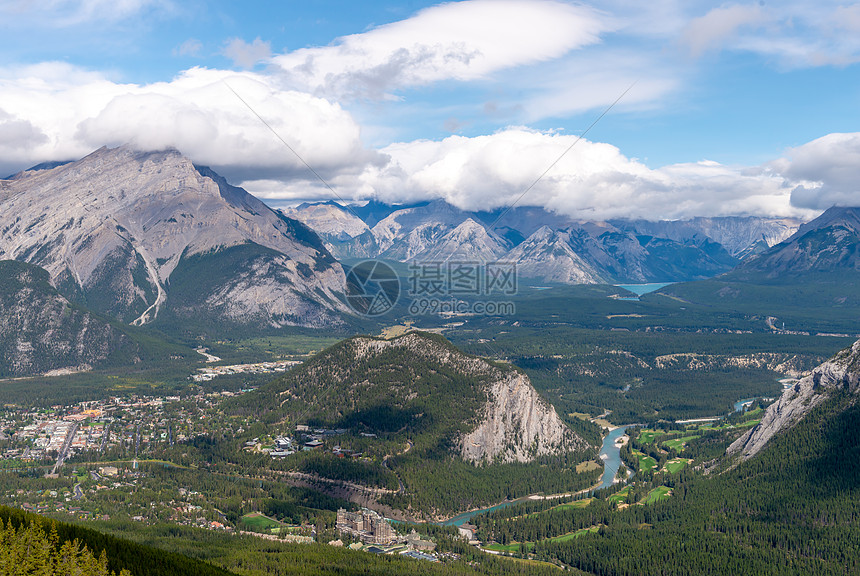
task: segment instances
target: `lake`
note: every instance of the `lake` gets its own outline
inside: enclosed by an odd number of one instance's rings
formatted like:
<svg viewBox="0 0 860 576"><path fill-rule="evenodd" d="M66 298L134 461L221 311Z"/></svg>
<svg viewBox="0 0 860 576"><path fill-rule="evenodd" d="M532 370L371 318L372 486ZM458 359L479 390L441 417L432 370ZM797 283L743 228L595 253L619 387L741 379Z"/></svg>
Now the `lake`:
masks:
<svg viewBox="0 0 860 576"><path fill-rule="evenodd" d="M627 297L617 298L620 300L638 300L638 297L648 293L653 292L671 284L671 283L657 283L635 284L620 284L613 286L621 288L637 294L637 297Z"/></svg>

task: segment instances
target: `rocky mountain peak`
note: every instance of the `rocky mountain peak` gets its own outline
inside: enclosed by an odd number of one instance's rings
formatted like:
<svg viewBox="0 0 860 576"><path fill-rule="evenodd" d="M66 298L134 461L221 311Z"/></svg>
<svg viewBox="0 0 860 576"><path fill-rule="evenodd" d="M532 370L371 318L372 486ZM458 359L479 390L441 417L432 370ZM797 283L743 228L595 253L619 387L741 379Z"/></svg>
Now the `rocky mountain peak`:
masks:
<svg viewBox="0 0 860 576"><path fill-rule="evenodd" d="M60 291L124 322L146 323L155 319L167 300L171 275L182 262L195 255L213 253L248 243L276 252L286 259L279 291L259 295L262 303L298 292L327 310L339 309L339 296L345 284L344 272L310 228L277 213L239 187L235 187L208 168L198 166L175 150L141 152L127 146L99 149L82 159L46 170L26 172L5 184L0 200L0 222L7 223L0 231L0 258L30 262L45 268ZM298 270L316 270L316 274L298 274Z"/></svg>

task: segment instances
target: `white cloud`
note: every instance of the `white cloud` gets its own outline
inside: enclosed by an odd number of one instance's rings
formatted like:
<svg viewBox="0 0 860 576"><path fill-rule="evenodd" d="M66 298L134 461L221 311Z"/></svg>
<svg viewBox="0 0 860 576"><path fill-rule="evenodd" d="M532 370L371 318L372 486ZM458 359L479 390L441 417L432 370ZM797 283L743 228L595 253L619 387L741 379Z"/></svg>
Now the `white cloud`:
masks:
<svg viewBox="0 0 860 576"><path fill-rule="evenodd" d="M203 46L199 40L195 38L189 38L173 50L173 56L190 56L195 57L199 56Z"/></svg>
<svg viewBox="0 0 860 576"><path fill-rule="evenodd" d="M271 56L271 50L270 43L262 41L258 36L253 42L248 43L239 38L232 38L228 40L222 52L227 57L233 61L234 65L247 69L251 69L257 64L267 59Z"/></svg>
<svg viewBox="0 0 860 576"><path fill-rule="evenodd" d="M798 147L788 150L785 157L773 163L773 167L797 183L791 194L792 205L801 208L822 210L834 205L849 206L860 206L860 133L832 133Z"/></svg>
<svg viewBox="0 0 860 576"><path fill-rule="evenodd" d="M730 39L734 37L741 27L756 27L765 20L764 12L759 5L730 5L713 9L703 16L692 20L688 25L682 37L682 42L688 45L693 55L698 56L710 49L721 47Z"/></svg>
<svg viewBox="0 0 860 576"><path fill-rule="evenodd" d="M79 25L84 23L98 21L117 21L135 16L148 9L156 9L170 12L173 8L173 3L169 0L11 0L0 2L0 17L16 19L38 27L46 26L59 28Z"/></svg>
<svg viewBox="0 0 860 576"><path fill-rule="evenodd" d="M167 82L144 85L115 83L99 75L57 62L0 73L0 96L6 120L0 119L0 143L21 134L27 122L30 145L4 149L2 168L19 169L43 160L78 158L101 146L130 143L144 149L177 148L197 162L214 166L235 182L253 175L283 178L307 175L307 169L227 87L231 87L312 166L324 175L358 169L375 160L377 154L362 145L359 125L339 105L299 92L280 90L270 78L256 74L194 68Z"/></svg>
<svg viewBox="0 0 860 576"><path fill-rule="evenodd" d="M681 164L652 169L636 160L625 157L615 146L580 140L521 201L521 205L538 205L579 218L602 219L621 217L668 219L702 215L739 215L752 214L782 216L809 215L808 211L792 206L790 202L791 187L782 176L770 170L760 169L745 170L712 162ZM510 128L495 134L471 138L452 136L439 141L424 140L393 144L380 151L392 157L388 165L369 167L350 191L357 197L372 197L391 202L416 201L441 197L463 209L476 210L504 207L512 205L545 169L577 140L575 136L538 132L522 128Z"/></svg>
<svg viewBox="0 0 860 576"><path fill-rule="evenodd" d="M305 48L273 58L291 85L314 93L349 97L390 98L395 90L451 79L464 81L483 78L494 71L557 58L574 49L597 43L601 34L612 27L605 15L589 7L550 0L471 0L466 2L446 3L425 9L408 19L379 27L364 33L339 38L332 46Z"/></svg>
<svg viewBox="0 0 860 576"><path fill-rule="evenodd" d="M708 50L730 50L757 54L765 57L786 69L825 66L846 66L860 61L860 7L856 4L846 5L840 0L822 0L812 3L801 0L787 0L782 2L734 4L709 10L705 15L690 20L680 38L695 57Z"/></svg>

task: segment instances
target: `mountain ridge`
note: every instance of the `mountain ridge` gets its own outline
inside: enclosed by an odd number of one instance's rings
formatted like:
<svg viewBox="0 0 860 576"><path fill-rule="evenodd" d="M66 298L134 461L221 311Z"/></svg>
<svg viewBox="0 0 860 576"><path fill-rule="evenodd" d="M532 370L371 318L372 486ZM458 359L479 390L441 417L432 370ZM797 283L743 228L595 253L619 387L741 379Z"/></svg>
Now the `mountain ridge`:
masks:
<svg viewBox="0 0 860 576"><path fill-rule="evenodd" d="M783 218L735 217L701 218L679 221L614 220L606 222L580 221L535 207L516 207L509 211L470 212L459 209L442 199L408 206L391 206L373 201L368 203L366 227L357 225L363 214L361 207L345 206L332 202L303 204L286 212L317 229L332 253L342 258L378 258L406 262L428 257L439 262L456 258L484 261L495 259L517 263L520 276L545 283L630 283L682 281L709 278L731 270L744 258L764 250L793 233L801 222ZM448 239L453 230L470 220L484 228L493 245L488 249L487 242L461 241L454 248ZM328 217L323 222L314 212L324 209ZM349 226L338 230L336 222L349 219ZM559 234L546 235L544 227Z"/></svg>

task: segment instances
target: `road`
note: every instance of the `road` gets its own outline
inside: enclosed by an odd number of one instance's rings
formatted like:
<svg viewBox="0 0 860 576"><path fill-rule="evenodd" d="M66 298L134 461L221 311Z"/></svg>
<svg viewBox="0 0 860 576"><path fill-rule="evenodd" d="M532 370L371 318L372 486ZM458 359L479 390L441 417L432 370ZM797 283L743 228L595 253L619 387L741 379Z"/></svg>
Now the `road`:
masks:
<svg viewBox="0 0 860 576"><path fill-rule="evenodd" d="M78 424L74 423L70 429L58 454L57 461L49 474L53 476L57 474L57 472L62 465L65 458L67 457L70 446L74 438L78 428Z"/></svg>
<svg viewBox="0 0 860 576"><path fill-rule="evenodd" d="M110 429L113 423L109 423L104 432L102 442L99 449L99 452L101 455L104 451L107 442L109 441Z"/></svg>
<svg viewBox="0 0 860 576"><path fill-rule="evenodd" d="M388 466L388 460L392 455L386 455L382 461L382 466L393 473L398 480L399 484L398 494L406 494L405 486L398 474L394 471ZM413 442L411 440L407 440L407 447L399 454L404 454L410 451L414 446Z"/></svg>
<svg viewBox="0 0 860 576"><path fill-rule="evenodd" d="M136 428L135 441L135 458L137 458L138 454L139 447L140 441L140 425L138 424Z"/></svg>
<svg viewBox="0 0 860 576"><path fill-rule="evenodd" d="M73 498L76 500L79 500L84 496L80 487L80 483L74 485L73 491L74 489L74 494Z"/></svg>

